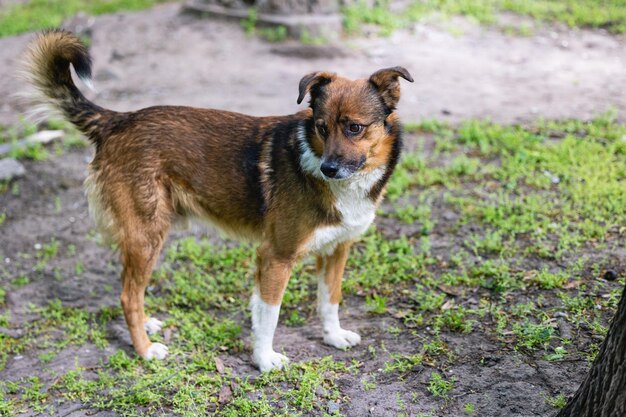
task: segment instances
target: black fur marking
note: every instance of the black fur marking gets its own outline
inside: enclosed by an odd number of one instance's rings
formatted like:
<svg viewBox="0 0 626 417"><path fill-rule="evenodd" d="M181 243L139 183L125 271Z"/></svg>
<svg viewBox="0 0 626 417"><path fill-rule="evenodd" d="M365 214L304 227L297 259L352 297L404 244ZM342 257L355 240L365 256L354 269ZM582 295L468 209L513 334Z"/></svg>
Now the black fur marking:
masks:
<svg viewBox="0 0 626 417"><path fill-rule="evenodd" d="M80 51L75 55L75 59L71 62L74 68L77 75L82 79L91 79L92 75L92 62L91 58L87 53L82 53L87 51Z"/></svg>
<svg viewBox="0 0 626 417"><path fill-rule="evenodd" d="M300 81L299 88L299 95L297 103L300 104L308 91L310 98L309 103L311 107L316 95L318 95L322 91L324 86L331 82L331 78L324 76L318 74L320 73L313 73L306 76Z"/></svg>
<svg viewBox="0 0 626 417"><path fill-rule="evenodd" d="M330 83L330 79L324 79L313 86L310 90L309 95L310 95L309 106L314 109L314 113L317 113L316 110L318 106L315 104L324 102L325 96L325 86Z"/></svg>
<svg viewBox="0 0 626 417"><path fill-rule="evenodd" d="M315 135L316 135L314 118L308 118L304 123L304 129L305 139L310 147L312 152L315 154L315 152L311 143L311 138ZM321 157L321 154L316 156ZM325 141L328 138L324 138ZM301 155L298 157L301 158Z"/></svg>
<svg viewBox="0 0 626 417"><path fill-rule="evenodd" d="M285 159L292 164L290 169L300 176L304 175L301 170L299 162L299 152L296 148L298 143L294 140L300 120L294 117L292 117L285 121L278 123L271 132L272 147L271 150L271 159L270 163L271 167L270 180L272 188L280 179L277 177L281 174L279 171L282 166Z"/></svg>
<svg viewBox="0 0 626 417"><path fill-rule="evenodd" d="M250 201L259 217L255 220L260 220L267 208L266 202L264 196L263 185L261 181L261 173L259 169L259 165L262 146L262 142L258 142L253 140L258 134L258 125L251 132L250 139L242 150L241 158L242 164L242 170L245 178L247 201Z"/></svg>
<svg viewBox="0 0 626 417"><path fill-rule="evenodd" d="M381 105L384 112L385 118L386 119L393 111L393 109L388 106L385 102L383 98L377 85L371 80L370 81L369 79L368 84L370 88L379 101Z"/></svg>
<svg viewBox="0 0 626 417"><path fill-rule="evenodd" d="M386 169L381 179L374 185L370 191L369 196L372 201L376 201L379 197L386 184L394 171L399 159L401 152L403 140L402 139L402 128L400 122L395 123L390 125L391 134L395 136L395 140L394 140L389 158L387 162Z"/></svg>

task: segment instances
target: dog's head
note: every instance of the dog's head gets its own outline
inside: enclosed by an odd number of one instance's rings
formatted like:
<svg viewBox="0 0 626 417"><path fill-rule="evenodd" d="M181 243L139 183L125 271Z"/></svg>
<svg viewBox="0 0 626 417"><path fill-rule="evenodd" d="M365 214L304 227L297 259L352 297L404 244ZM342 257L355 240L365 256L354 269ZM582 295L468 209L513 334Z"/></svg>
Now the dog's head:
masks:
<svg viewBox="0 0 626 417"><path fill-rule="evenodd" d="M360 171L370 171L386 163L391 148L395 139L389 129L396 119L395 110L400 97L399 76L413 83L413 78L403 66L378 70L368 78L352 81L327 72L316 72L304 76L300 82L298 104L302 102L306 94L310 94L310 105L313 111L314 128L310 140L311 147L320 158L320 170L327 179L345 179Z"/></svg>

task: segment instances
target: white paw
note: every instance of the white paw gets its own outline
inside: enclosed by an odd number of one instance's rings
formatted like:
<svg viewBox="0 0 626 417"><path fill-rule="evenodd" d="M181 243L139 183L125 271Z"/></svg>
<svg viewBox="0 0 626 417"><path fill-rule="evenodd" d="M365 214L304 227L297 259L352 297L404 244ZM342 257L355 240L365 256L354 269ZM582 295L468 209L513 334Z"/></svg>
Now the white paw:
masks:
<svg viewBox="0 0 626 417"><path fill-rule="evenodd" d="M163 322L155 318L151 317L144 323L144 327L146 331L149 335L152 335L157 333L162 329L163 323Z"/></svg>
<svg viewBox="0 0 626 417"><path fill-rule="evenodd" d="M361 337L357 333L339 328L338 330L331 332L326 333L323 339L325 344L335 347L339 349L345 349L357 345L361 342Z"/></svg>
<svg viewBox="0 0 626 417"><path fill-rule="evenodd" d="M282 369L283 366L289 362L289 359L285 356L272 350L261 354L253 353L253 360L261 372L265 372L269 371L273 369Z"/></svg>
<svg viewBox="0 0 626 417"><path fill-rule="evenodd" d="M160 343L152 343L148 349L143 357L144 359L149 360L155 359L160 360L164 359L168 353L168 347Z"/></svg>

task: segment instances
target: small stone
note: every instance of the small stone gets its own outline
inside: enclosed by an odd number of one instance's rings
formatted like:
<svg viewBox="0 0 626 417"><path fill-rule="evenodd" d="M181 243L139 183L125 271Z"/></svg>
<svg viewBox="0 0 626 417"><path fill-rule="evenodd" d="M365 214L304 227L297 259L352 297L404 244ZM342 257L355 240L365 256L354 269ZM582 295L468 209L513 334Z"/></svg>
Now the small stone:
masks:
<svg viewBox="0 0 626 417"><path fill-rule="evenodd" d="M232 399L232 393L231 389L228 385L224 385L221 389L219 394L218 397L218 401L220 404L224 404L228 402Z"/></svg>
<svg viewBox="0 0 626 417"><path fill-rule="evenodd" d="M558 328L560 336L563 339L572 339L572 329L565 319L559 317L558 322Z"/></svg>
<svg viewBox="0 0 626 417"><path fill-rule="evenodd" d="M617 279L617 273L613 270L606 270L603 276L604 279L608 281L613 281Z"/></svg>
<svg viewBox="0 0 626 417"><path fill-rule="evenodd" d="M246 395L247 398L251 401L257 401L261 399L262 395L260 392L248 392Z"/></svg>
<svg viewBox="0 0 626 417"><path fill-rule="evenodd" d="M543 172L550 180L553 184L557 184L560 183L560 178L556 175L550 172L551 171L544 170Z"/></svg>
<svg viewBox="0 0 626 417"><path fill-rule="evenodd" d="M126 326L121 322L113 324L110 328L111 333L113 337L118 340L123 344L131 346L132 342L130 338L130 334Z"/></svg>
<svg viewBox="0 0 626 417"><path fill-rule="evenodd" d="M327 413L330 414L334 414L340 411L340 405L336 403L333 401L329 401L327 404Z"/></svg>
<svg viewBox="0 0 626 417"><path fill-rule="evenodd" d="M0 160L0 181L8 181L14 178L19 177L24 175L26 171L24 167L20 162L13 158L6 158Z"/></svg>
<svg viewBox="0 0 626 417"><path fill-rule="evenodd" d="M26 143L40 143L44 144L63 138L66 133L62 130L42 130L31 135L25 138Z"/></svg>
<svg viewBox="0 0 626 417"><path fill-rule="evenodd" d="M21 329L9 329L4 327L0 327L0 334L7 336L14 339L18 339L22 337L23 333Z"/></svg>
<svg viewBox="0 0 626 417"><path fill-rule="evenodd" d="M216 371L217 370L219 374L223 374L225 370L225 366L223 362L220 358L216 356L214 359L216 367Z"/></svg>
<svg viewBox="0 0 626 417"><path fill-rule="evenodd" d="M327 395L327 393L325 389L320 385L318 385L315 391L315 395L319 397L326 397Z"/></svg>

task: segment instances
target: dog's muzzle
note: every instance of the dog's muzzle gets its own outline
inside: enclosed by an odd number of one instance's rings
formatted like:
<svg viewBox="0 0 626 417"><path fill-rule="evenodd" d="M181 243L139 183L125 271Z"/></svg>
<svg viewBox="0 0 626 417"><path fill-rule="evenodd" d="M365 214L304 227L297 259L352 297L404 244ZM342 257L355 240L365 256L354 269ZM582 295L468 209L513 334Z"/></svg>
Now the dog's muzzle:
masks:
<svg viewBox="0 0 626 417"><path fill-rule="evenodd" d="M345 179L351 176L363 166L365 162L365 156L361 160L349 162L343 161L336 159L327 159L323 160L320 166L320 169L322 173L326 178L331 179L339 180L340 179Z"/></svg>

